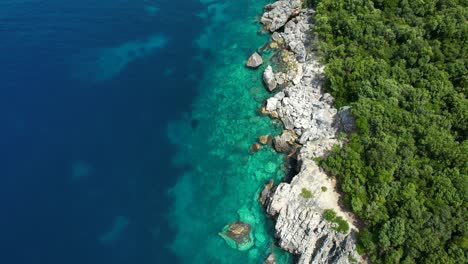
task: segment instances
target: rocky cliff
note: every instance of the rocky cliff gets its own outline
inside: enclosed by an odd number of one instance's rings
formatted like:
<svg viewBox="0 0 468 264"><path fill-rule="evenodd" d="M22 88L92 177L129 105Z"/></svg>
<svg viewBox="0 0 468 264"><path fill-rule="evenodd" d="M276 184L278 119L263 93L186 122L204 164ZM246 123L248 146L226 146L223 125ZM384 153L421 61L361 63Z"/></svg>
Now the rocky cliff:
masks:
<svg viewBox="0 0 468 264"><path fill-rule="evenodd" d="M280 152L297 155L298 174L293 177L291 183L281 183L275 188L271 182L266 187L262 194L261 200L266 208L267 213L276 220L276 235L282 248L299 256L298 263L347 263L360 262L361 260L355 249L355 234L357 229L352 223L352 216L344 212L338 204L339 195L335 190L333 181L315 163L314 158L325 156L334 144L339 144L338 135L342 132L351 132L354 128L354 121L348 106L338 111L333 106L333 96L323 92L324 68L311 50L313 42L313 9L301 9L302 4L300 0L282 0L266 6L261 21L267 30L273 32L272 40L281 50L277 52L276 73L271 66L266 68L263 77L267 88L271 91L280 88L281 90L267 100L261 111L283 121L285 132L273 140L274 147ZM350 229L344 232L337 232L336 223L324 219L323 214L330 208L349 223Z"/></svg>

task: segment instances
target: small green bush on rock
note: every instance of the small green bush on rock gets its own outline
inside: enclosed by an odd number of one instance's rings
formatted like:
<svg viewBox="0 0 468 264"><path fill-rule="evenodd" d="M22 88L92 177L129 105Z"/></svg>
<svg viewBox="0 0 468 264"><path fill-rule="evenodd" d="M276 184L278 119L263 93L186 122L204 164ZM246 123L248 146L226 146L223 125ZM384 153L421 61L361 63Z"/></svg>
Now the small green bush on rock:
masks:
<svg viewBox="0 0 468 264"><path fill-rule="evenodd" d="M349 226L348 222L341 217L342 216L337 216L337 214L334 210L330 209L326 209L323 214L323 218L328 221L337 224L331 228L335 230L336 231L345 234L349 231Z"/></svg>
<svg viewBox="0 0 468 264"><path fill-rule="evenodd" d="M313 196L311 191L306 188L302 188L301 193L300 195L304 198L309 199L313 197L311 196Z"/></svg>

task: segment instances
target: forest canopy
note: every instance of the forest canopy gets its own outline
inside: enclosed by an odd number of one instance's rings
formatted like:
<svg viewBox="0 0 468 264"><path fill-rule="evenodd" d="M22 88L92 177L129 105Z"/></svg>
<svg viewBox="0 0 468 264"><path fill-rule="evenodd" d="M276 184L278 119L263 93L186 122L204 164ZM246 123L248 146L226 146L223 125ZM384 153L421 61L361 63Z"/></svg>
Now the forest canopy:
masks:
<svg viewBox="0 0 468 264"><path fill-rule="evenodd" d="M356 118L357 131L349 135L347 144L331 153L321 164L332 175L338 178L345 202L362 220L365 226L359 234L359 247L374 263L467 263L468 237L467 205L468 197L468 156L467 125L468 111L467 90L468 0L308 0L315 8L316 32L321 39L319 50L326 64L326 72L328 79L327 89L335 97L337 106L350 105Z"/></svg>

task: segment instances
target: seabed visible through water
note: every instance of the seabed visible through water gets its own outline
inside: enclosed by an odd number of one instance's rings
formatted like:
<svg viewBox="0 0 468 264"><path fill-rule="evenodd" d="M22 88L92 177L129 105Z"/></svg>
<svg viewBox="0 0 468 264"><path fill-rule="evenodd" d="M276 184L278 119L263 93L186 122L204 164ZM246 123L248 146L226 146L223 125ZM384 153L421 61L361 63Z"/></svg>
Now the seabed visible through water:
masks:
<svg viewBox="0 0 468 264"><path fill-rule="evenodd" d="M207 6L207 12L199 15L210 21L209 25L195 43L200 47L200 62L206 70L204 76L199 76L199 95L192 106L192 112L187 114L182 120L169 124L168 134L172 142L178 146L178 153L173 162L178 165L192 168L180 176L176 185L170 192L174 199L174 206L168 218L178 234L170 246L184 263L262 263L274 249L279 263L288 263L291 257L274 246L273 235L273 222L265 214L257 198L264 185L272 178L278 183L284 176L282 156L269 147L264 147L256 153L251 153L251 147L261 135L278 135L282 129L281 125L270 119L259 114L258 110L263 100L270 95L263 86L261 76L266 63L256 70L249 69L244 66L247 58L256 50L269 41L269 34L260 31L259 15L268 1L262 0L243 0L233 1L222 0L218 1L204 1ZM218 233L228 224L238 220L248 223L252 226L253 246L244 252L231 248ZM270 57L272 52L267 50L263 54L264 59Z"/></svg>

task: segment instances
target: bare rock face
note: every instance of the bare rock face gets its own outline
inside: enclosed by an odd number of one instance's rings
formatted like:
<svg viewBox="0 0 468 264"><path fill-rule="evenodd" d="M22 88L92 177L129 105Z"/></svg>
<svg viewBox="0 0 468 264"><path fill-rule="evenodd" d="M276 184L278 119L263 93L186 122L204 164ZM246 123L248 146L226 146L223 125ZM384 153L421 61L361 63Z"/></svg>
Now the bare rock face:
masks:
<svg viewBox="0 0 468 264"><path fill-rule="evenodd" d="M285 77L285 86L283 90L267 100L264 110L272 116L278 116L286 130L273 140L275 149L280 152L290 152L293 147L300 146L297 162L299 173L293 177L291 183L281 183L275 188L267 185L261 195L268 214L276 220L275 228L280 247L299 256L298 264L350 263L353 258L358 262L362 261L355 248L355 234L357 229L353 224L353 216L343 211L338 204L339 196L335 189L335 184L315 163L314 158L326 155L334 145L342 143L336 137L341 132L348 132L354 130L354 121L349 108L343 108L339 111L333 107L333 97L323 92L322 86L324 79L324 67L313 54L308 53L311 42L312 30L311 10L303 10L297 14L292 14L297 6L295 0L281 0L264 8L268 10L262 17L262 22L272 32L284 26L284 32L275 32L275 38L284 40L285 45L288 50L283 61L288 64L288 72L274 74L275 77L282 73ZM326 209L331 209L348 222L351 228L346 234L335 231L335 224L327 221L321 216Z"/></svg>
<svg viewBox="0 0 468 264"><path fill-rule="evenodd" d="M341 126L342 126L342 130L347 133L348 133L352 132L356 130L355 124L355 120L352 114L351 109L349 106L345 106L340 109L338 113Z"/></svg>
<svg viewBox="0 0 468 264"><path fill-rule="evenodd" d="M313 10L303 10L298 16L292 19L285 24L284 28L284 32L281 34L286 44L290 49L291 51L295 53L299 62L304 62L306 58L307 54L306 47L310 45L312 33L310 28L311 22L311 18L313 14Z"/></svg>
<svg viewBox="0 0 468 264"><path fill-rule="evenodd" d="M268 10L262 15L261 21L264 25L267 30L273 32L277 30L286 24L286 22L300 10L302 4L302 0L281 0L272 4L265 6L265 10Z"/></svg>
<svg viewBox="0 0 468 264"><path fill-rule="evenodd" d="M290 131L285 130L281 135L274 138L273 143L274 147L277 152L284 153L290 153L294 148L294 144L296 137L291 131Z"/></svg>
<svg viewBox="0 0 468 264"><path fill-rule="evenodd" d="M263 80L269 91L272 92L276 87L277 86L277 82L271 66L269 65L268 65L263 74Z"/></svg>
<svg viewBox="0 0 468 264"><path fill-rule="evenodd" d="M263 62L263 60L261 56L256 52L254 52L248 59L246 63L246 67L247 66L251 68L256 68L260 66Z"/></svg>
<svg viewBox="0 0 468 264"><path fill-rule="evenodd" d="M327 176L315 163L312 159L317 154L323 154L320 144L331 147L335 141L329 142L316 143L308 142L301 150L299 155L300 173L295 176L290 184L280 183L269 198L267 208L267 213L276 218L276 235L279 239L279 245L284 249L292 253L300 255L298 263L302 264L311 263L349 263L351 259L361 259L355 250L355 230L354 225L349 233L343 234L333 230L333 223L327 222L322 216L325 209L333 209L341 216L349 221L349 216L340 211L338 204L338 195L334 192L332 183ZM313 196L309 198L301 194L305 188ZM323 192L321 187L326 187L327 191Z"/></svg>

